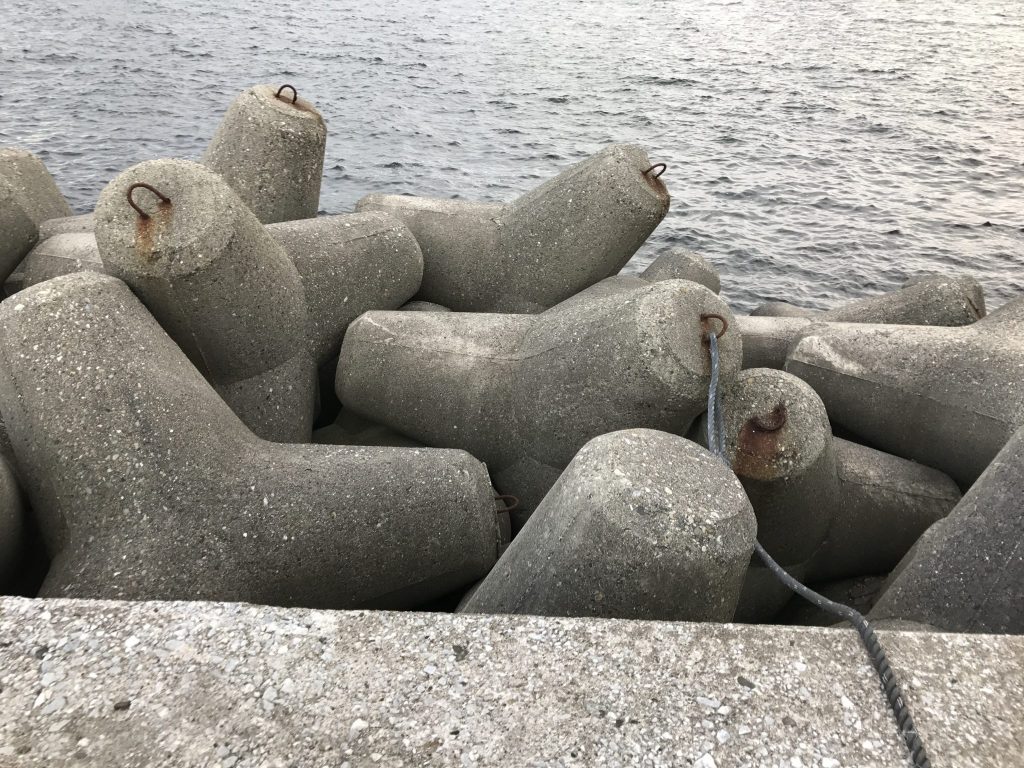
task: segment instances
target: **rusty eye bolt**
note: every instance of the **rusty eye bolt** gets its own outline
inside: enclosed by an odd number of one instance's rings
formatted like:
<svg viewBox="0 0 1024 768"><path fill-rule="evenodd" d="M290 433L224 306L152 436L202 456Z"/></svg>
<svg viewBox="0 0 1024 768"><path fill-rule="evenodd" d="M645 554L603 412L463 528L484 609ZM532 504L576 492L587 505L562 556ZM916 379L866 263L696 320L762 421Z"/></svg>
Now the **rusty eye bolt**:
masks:
<svg viewBox="0 0 1024 768"><path fill-rule="evenodd" d="M656 169L661 169L651 177L656 179L660 177L667 169L667 165L664 163L656 163L641 173L646 176Z"/></svg>
<svg viewBox="0 0 1024 768"><path fill-rule="evenodd" d="M722 327L720 331L715 334L716 338L720 340L728 329L729 325L724 316L714 313L707 313L699 315L703 335L703 340L705 344L709 344L709 336L711 332L709 321L713 319L719 321Z"/></svg>
<svg viewBox="0 0 1024 768"><path fill-rule="evenodd" d="M134 183L127 189L126 196L129 203L141 218L146 219L150 218L150 215L140 208L133 198L134 191L140 188L148 190L155 195L165 204L170 204L171 200L151 185L144 183Z"/></svg>
<svg viewBox="0 0 1024 768"><path fill-rule="evenodd" d="M293 96L292 94L291 104L296 104L297 100L297 91L292 85L288 84L283 84L278 90L275 94L275 98L281 99L281 93L286 89L291 89Z"/></svg>

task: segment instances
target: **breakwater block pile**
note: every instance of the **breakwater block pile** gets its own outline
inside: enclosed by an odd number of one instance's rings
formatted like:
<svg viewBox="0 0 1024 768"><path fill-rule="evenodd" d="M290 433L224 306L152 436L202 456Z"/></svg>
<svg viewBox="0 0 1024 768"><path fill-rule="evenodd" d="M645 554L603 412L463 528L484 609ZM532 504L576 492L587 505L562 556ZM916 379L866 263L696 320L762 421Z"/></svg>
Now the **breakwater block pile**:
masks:
<svg viewBox="0 0 1024 768"><path fill-rule="evenodd" d="M746 316L732 312L714 266L686 248L666 249L643 272L622 272L670 209L666 170L637 145L610 145L505 204L371 193L352 212L317 216L327 128L315 106L289 86L256 85L234 100L201 160L155 159L131 166L108 182L91 213L75 217L40 159L17 147L0 153L0 551L0 765L138 764L255 766L459 763L688 764L879 765L907 759L866 657L836 617L802 601L755 554L756 541L795 579L862 612L894 642L920 731L940 744L934 765L990 765L995 746L964 759L983 729L998 730L997 749L1024 751L1024 557L1024 297L987 313L982 287L967 275L909 275L903 288L818 312L771 300ZM949 686L943 660L965 686L1000 686L1018 714L993 713ZM184 711L207 691L232 702L233 715ZM805 730L787 733L799 707Z"/></svg>

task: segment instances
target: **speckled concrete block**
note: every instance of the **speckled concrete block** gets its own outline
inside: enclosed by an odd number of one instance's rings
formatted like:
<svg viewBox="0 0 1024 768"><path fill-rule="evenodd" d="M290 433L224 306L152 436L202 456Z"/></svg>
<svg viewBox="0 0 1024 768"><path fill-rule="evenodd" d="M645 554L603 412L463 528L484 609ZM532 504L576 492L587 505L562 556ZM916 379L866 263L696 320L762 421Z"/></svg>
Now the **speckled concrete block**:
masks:
<svg viewBox="0 0 1024 768"><path fill-rule="evenodd" d="M718 459L691 441L651 429L622 430L594 438L580 450L496 565L459 610L472 613L513 613L560 616L731 621L754 544L756 523L750 504L735 476Z"/></svg>
<svg viewBox="0 0 1024 768"><path fill-rule="evenodd" d="M312 104L287 87L278 97L279 86L258 85L243 91L230 106L202 158L203 163L223 177L262 223L270 223L316 217L318 210L326 141L326 126L322 117Z"/></svg>
<svg viewBox="0 0 1024 768"><path fill-rule="evenodd" d="M674 280L648 284L642 289L581 302L564 311L530 315L412 312L368 312L351 324L343 342L335 390L345 407L432 446L462 447L487 464L499 489L522 500L516 524L524 522L582 446L593 437L619 429L646 427L681 434L705 408L711 367L699 315L710 312L732 317L724 303L704 287L688 281ZM722 340L722 378L726 382L740 369L740 337L727 333Z"/></svg>
<svg viewBox="0 0 1024 768"><path fill-rule="evenodd" d="M642 173L652 165L645 151L633 145L613 145L567 170L507 206L391 195L370 195L357 202L357 210L382 210L401 218L413 232L423 251L426 270L418 297L459 311L536 313L619 271L665 216L670 201L666 187L652 174Z"/></svg>
<svg viewBox="0 0 1024 768"><path fill-rule="evenodd" d="M345 329L354 318L370 309L397 309L417 291L422 277L423 263L419 248L410 231L400 221L381 212L346 214L266 225L266 233L278 243L295 266L302 284L309 323L307 334L310 349L319 365L337 356ZM86 269L109 273L102 261L94 234L81 232L56 235L39 243L4 284L8 295L53 277Z"/></svg>
<svg viewBox="0 0 1024 768"><path fill-rule="evenodd" d="M831 430L823 403L809 386L792 375L767 368L741 371L734 381L721 384L726 456L752 504L757 520L757 538L772 557L800 578L807 575L806 566L825 540L839 496ZM750 564L736 614L738 621L766 621L787 603L792 594L756 558ZM690 436L707 445L707 413L696 420Z"/></svg>
<svg viewBox="0 0 1024 768"><path fill-rule="evenodd" d="M416 300L408 302L399 308L404 311L446 312L451 312L451 309L435 303Z"/></svg>
<svg viewBox="0 0 1024 768"><path fill-rule="evenodd" d="M914 621L957 632L1024 633L1024 454L1024 431L1018 430L949 515L929 528L899 566L893 579L872 610L871 618Z"/></svg>
<svg viewBox="0 0 1024 768"><path fill-rule="evenodd" d="M14 574L15 570L21 563L23 554L22 549L25 543L25 510L16 475L5 457L0 456L0 591L7 587Z"/></svg>
<svg viewBox="0 0 1024 768"><path fill-rule="evenodd" d="M95 217L93 213L49 218L39 224L39 239L43 240L61 234L90 233L95 231Z"/></svg>
<svg viewBox="0 0 1024 768"><path fill-rule="evenodd" d="M803 332L813 324L812 319L800 317L746 316L739 315L735 319L735 329L743 338L743 369L762 368L783 369L790 348Z"/></svg>
<svg viewBox="0 0 1024 768"><path fill-rule="evenodd" d="M974 482L1024 420L1024 299L1009 303L976 323L961 328L852 324L817 325L808 329L789 354L785 368L808 382L821 395L832 421L884 451L945 471L964 488Z"/></svg>
<svg viewBox="0 0 1024 768"><path fill-rule="evenodd" d="M17 193L14 186L2 176L0 176L0 241L0 279L6 280L38 240L38 227L26 209L23 201Z"/></svg>
<svg viewBox="0 0 1024 768"><path fill-rule="evenodd" d="M80 232L55 235L39 242L22 261L17 270L9 276L5 282L6 295L11 295L23 289L60 275L87 270L107 273L108 271L102 261L94 234L90 232Z"/></svg>
<svg viewBox="0 0 1024 768"><path fill-rule="evenodd" d="M37 285L0 304L0 402L25 488L53 559L41 595L130 599L225 599L274 604L326 607L408 607L447 593L481 578L496 561L500 540L496 505L485 467L463 451L282 445L257 439L228 408L122 281L109 276L83 271Z"/></svg>
<svg viewBox="0 0 1024 768"><path fill-rule="evenodd" d="M308 335L314 357L319 365L337 356L346 328L359 314L372 309L398 309L418 291L423 273L423 258L418 245L410 230L399 220L382 212L335 215L267 225L266 232L281 245L296 267L304 289L309 321Z"/></svg>
<svg viewBox="0 0 1024 768"><path fill-rule="evenodd" d="M930 524L947 515L960 498L955 482L942 472L832 436L824 405L810 386L788 373L769 369L742 370L734 382L722 386L727 455L753 506L758 522L758 538L769 553L798 578L820 581L885 573L893 568ZM745 621L767 621L789 600L789 592L754 558L748 573L736 618ZM696 420L690 436L706 446L707 414Z"/></svg>
<svg viewBox="0 0 1024 768"><path fill-rule="evenodd" d="M976 280L968 276L930 275L909 279L901 289L846 302L831 310L817 312L793 306L783 302L767 302L752 312L751 316L812 317L819 321L909 325L948 326L963 326L975 322L986 314L983 289Z"/></svg>
<svg viewBox="0 0 1024 768"><path fill-rule="evenodd" d="M933 524L948 515L960 500L961 495L955 482L947 475L937 470L846 440L833 438L833 449L836 460L839 503L835 506L828 536L808 569L815 580L832 580L886 573L893 569L924 532Z"/></svg>
<svg viewBox="0 0 1024 768"><path fill-rule="evenodd" d="M42 162L28 150L9 147L0 149L0 281L5 280L39 239L39 227L42 222L53 217L70 215L71 210Z"/></svg>
<svg viewBox="0 0 1024 768"><path fill-rule="evenodd" d="M885 768L908 765L906 752L859 640L852 630L527 617L330 612L205 603L157 604L0 599L0 760L21 768L133 768L203 766L230 768L309 766L639 766ZM1012 768L1024 748L1024 638L883 631L882 637L935 768Z"/></svg>
<svg viewBox="0 0 1024 768"><path fill-rule="evenodd" d="M305 292L294 263L218 175L196 163L178 160L158 160L141 163L120 174L101 192L96 211L96 240L107 271L126 281L234 411L257 436L281 442L309 442L312 429L316 369L309 342ZM139 217L126 200L127 190L135 183L151 184L171 201L166 204L146 189L134 191L148 218Z"/></svg>
<svg viewBox="0 0 1024 768"><path fill-rule="evenodd" d="M72 211L42 161L28 150L14 147L0 148L0 176L12 186L22 206L37 227L45 221L55 218L71 216Z"/></svg>
<svg viewBox="0 0 1024 768"><path fill-rule="evenodd" d="M697 253L682 247L674 247L657 257L639 276L649 282L654 282L669 279L683 279L692 281L703 285L716 294L720 293L720 278L713 266Z"/></svg>
<svg viewBox="0 0 1024 768"><path fill-rule="evenodd" d="M750 317L789 317L804 318L813 317L821 313L815 311L796 306L782 301L769 301L763 303L750 312Z"/></svg>

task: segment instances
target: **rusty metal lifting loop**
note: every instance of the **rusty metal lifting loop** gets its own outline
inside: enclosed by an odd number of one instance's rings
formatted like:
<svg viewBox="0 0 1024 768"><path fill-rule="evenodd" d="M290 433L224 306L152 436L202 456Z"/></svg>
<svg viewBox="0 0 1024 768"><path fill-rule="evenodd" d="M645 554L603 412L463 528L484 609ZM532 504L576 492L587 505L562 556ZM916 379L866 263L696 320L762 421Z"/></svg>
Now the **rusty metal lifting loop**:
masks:
<svg viewBox="0 0 1024 768"><path fill-rule="evenodd" d="M701 324L704 334L704 343L708 343L708 336L711 332L708 321L712 319L717 319L722 325L722 329L715 335L718 340L725 334L729 327L728 322L724 316L714 313L706 313L700 315Z"/></svg>
<svg viewBox="0 0 1024 768"><path fill-rule="evenodd" d="M297 91L292 85L288 84L283 84L278 90L275 94L275 98L281 99L281 94L284 89L292 89L293 97L290 104L296 104L297 100Z"/></svg>
<svg viewBox="0 0 1024 768"><path fill-rule="evenodd" d="M517 496L507 495L497 495L494 497L495 501L502 501L506 507L499 512L506 512L510 513L518 509L520 502Z"/></svg>
<svg viewBox="0 0 1024 768"><path fill-rule="evenodd" d="M667 169L667 165L664 163L656 163L641 173L646 176L651 173L654 169L658 168L662 169L652 177L658 179Z"/></svg>
<svg viewBox="0 0 1024 768"><path fill-rule="evenodd" d="M133 198L133 194L136 189L141 188L148 190L159 198L162 203L170 204L171 200L152 186L146 183L134 183L127 189L126 196L129 203L141 218L147 219L151 216L140 208L135 202Z"/></svg>
<svg viewBox="0 0 1024 768"><path fill-rule="evenodd" d="M787 423L788 413L786 407L781 404L775 407L769 414L760 414L753 416L750 420L750 424L757 430L763 432L775 432L781 429Z"/></svg>

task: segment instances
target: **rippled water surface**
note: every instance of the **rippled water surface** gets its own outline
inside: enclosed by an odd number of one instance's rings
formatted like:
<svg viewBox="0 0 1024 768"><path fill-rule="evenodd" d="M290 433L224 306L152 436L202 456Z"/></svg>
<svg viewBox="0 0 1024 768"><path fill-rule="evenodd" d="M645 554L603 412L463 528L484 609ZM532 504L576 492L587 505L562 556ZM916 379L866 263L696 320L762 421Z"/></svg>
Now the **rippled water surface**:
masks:
<svg viewBox="0 0 1024 768"><path fill-rule="evenodd" d="M692 0L458 0L435 3L407 0L252 3L244 0L65 0L3 0L0 15L0 143L24 145L41 154L76 210L90 210L103 184L131 163L160 156L198 157L234 94L255 82L291 82L324 113L330 131L321 204L329 212L347 211L365 192L384 191L505 201L610 142L638 142L670 167L664 178L674 196L670 214L632 264L640 266L669 244L684 244L701 252L721 270L725 296L740 310L767 298L784 298L813 307L895 286L905 275L928 271L964 271L984 280L992 306L1024 292L1024 4L1018 0L741 0L721 3Z"/></svg>

